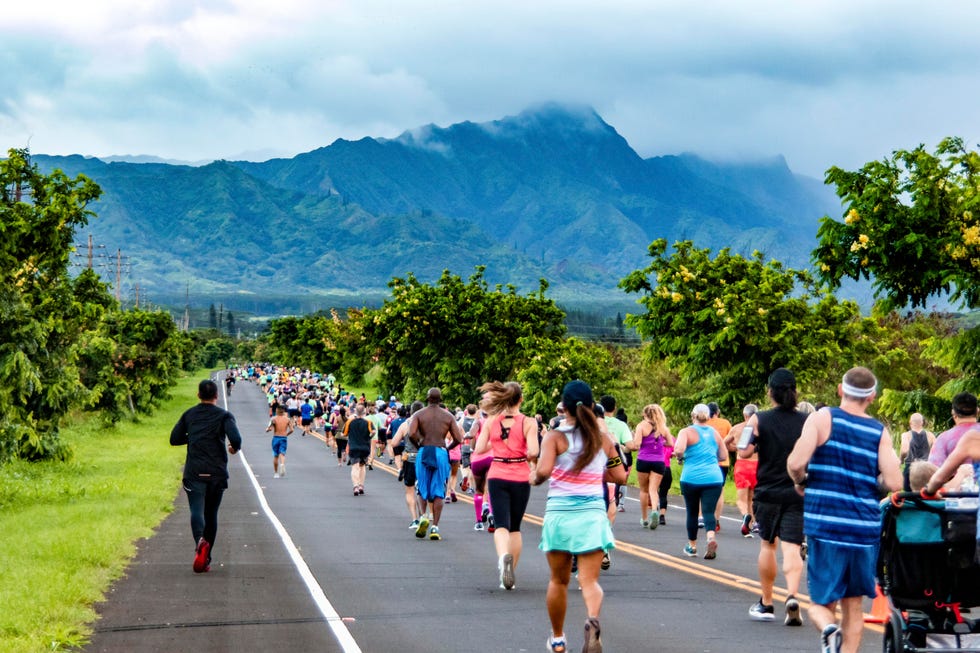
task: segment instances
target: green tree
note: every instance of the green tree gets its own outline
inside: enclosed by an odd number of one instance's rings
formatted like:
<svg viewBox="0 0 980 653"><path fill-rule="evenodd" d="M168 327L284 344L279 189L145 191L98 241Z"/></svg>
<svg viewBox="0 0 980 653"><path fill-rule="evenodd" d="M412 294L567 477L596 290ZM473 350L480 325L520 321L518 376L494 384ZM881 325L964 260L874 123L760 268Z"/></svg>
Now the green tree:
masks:
<svg viewBox="0 0 980 653"><path fill-rule="evenodd" d="M0 316L0 460L16 454L29 459L68 455L58 438L59 429L70 408L82 397L83 390L78 380L77 349L83 333L97 321L102 311L101 298L92 303L87 291L92 291L91 277L86 275L78 295L67 270L77 228L86 224L91 212L85 207L101 195L100 187L82 174L71 180L59 169L45 176L31 163L27 151L12 149L0 164Z"/></svg>
<svg viewBox="0 0 980 653"><path fill-rule="evenodd" d="M717 400L727 414L735 414L747 402L762 399L766 379L773 369L784 365L795 372L802 387L825 385L831 379L838 379L841 371L874 351L872 336L876 329L874 321L861 318L856 303L839 301L828 292L819 290L808 272L785 268L776 260L765 261L757 251L750 260L723 249L712 259L708 249L696 249L691 241L676 242L673 253L668 255L666 240L658 239L649 246L650 265L627 276L619 285L628 292L643 293L638 302L646 312L627 316L626 323L649 341L647 355L650 360L665 359L687 382L701 381L696 399Z"/></svg>
<svg viewBox="0 0 980 653"><path fill-rule="evenodd" d="M484 267L479 266L467 282L446 270L434 285L419 282L411 273L405 278L395 278L389 284L393 295L378 310L365 312L362 337L370 359L380 364L382 372L379 383L384 392L403 391L409 396L421 396L429 386L441 386L447 402L465 403L476 398L476 389L483 381L513 379L523 363L534 354L525 348L528 343L560 339L564 336L563 313L545 294L548 285L543 279L538 291L525 296L519 295L513 286L490 288L483 278Z"/></svg>
<svg viewBox="0 0 980 653"><path fill-rule="evenodd" d="M949 138L941 142L935 154L928 153L922 145L911 151L898 150L889 158L868 163L856 172L833 167L826 174L827 184L834 184L846 207L840 221L824 216L818 231L819 243L813 253L819 277L836 289L843 278L872 279L876 294L894 307L923 307L931 296L949 293L954 301L962 301L969 307L980 307L980 154L965 149L961 139Z"/></svg>
<svg viewBox="0 0 980 653"><path fill-rule="evenodd" d="M841 219L824 216L818 231L819 243L812 255L821 279L836 289L844 278L871 279L876 294L887 307L924 306L931 297L946 295L970 308L980 307L980 154L965 148L962 139L946 138L931 155L922 145L912 150L897 150L891 157L868 163L856 172L834 167L825 176L845 203ZM980 332L975 328L931 340L926 353L957 376L933 391L929 385L883 398L882 405L895 415L916 411L932 415L958 391L980 392Z"/></svg>
<svg viewBox="0 0 980 653"><path fill-rule="evenodd" d="M590 384L596 397L611 391L612 384L619 378L619 368L614 365L613 358L608 348L602 345L590 343L574 337L563 339L526 337L519 343L522 350L530 353L529 358L517 373L517 379L524 389L523 413L530 415L541 413L546 416L551 416L560 397L564 384L575 379L581 379Z"/></svg>

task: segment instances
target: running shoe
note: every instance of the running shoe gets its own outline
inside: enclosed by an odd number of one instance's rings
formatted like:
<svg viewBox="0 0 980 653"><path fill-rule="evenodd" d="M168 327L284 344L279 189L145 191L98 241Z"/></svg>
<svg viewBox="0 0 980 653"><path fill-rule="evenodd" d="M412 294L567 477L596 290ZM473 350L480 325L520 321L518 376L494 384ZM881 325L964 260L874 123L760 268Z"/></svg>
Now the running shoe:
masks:
<svg viewBox="0 0 980 653"><path fill-rule="evenodd" d="M370 463L368 463L367 466L367 470L369 470L373 471L373 465Z"/></svg>
<svg viewBox="0 0 980 653"><path fill-rule="evenodd" d="M279 468L280 478L285 478L286 474L285 462L284 462L280 464Z"/></svg>
<svg viewBox="0 0 980 653"><path fill-rule="evenodd" d="M507 590L512 590L515 583L514 562L512 554L508 553L502 556L500 568L500 577L501 587Z"/></svg>
<svg viewBox="0 0 980 653"><path fill-rule="evenodd" d="M689 544L686 544L683 550L684 554L690 557L694 557L697 555L697 551L696 547Z"/></svg>
<svg viewBox="0 0 980 653"><path fill-rule="evenodd" d="M749 609L749 615L752 620L759 621L774 621L774 605L764 605L761 599Z"/></svg>
<svg viewBox="0 0 980 653"><path fill-rule="evenodd" d="M585 621L584 634L585 643L583 649L583 653L602 653L602 646L600 637L601 633L600 625L598 619L594 617L591 617Z"/></svg>
<svg viewBox="0 0 980 653"><path fill-rule="evenodd" d="M280 474L277 472L275 472L273 478L276 479L280 478Z"/></svg>
<svg viewBox="0 0 980 653"><path fill-rule="evenodd" d="M648 519L641 519L641 528L646 529L650 527L650 520Z"/></svg>
<svg viewBox="0 0 980 653"><path fill-rule="evenodd" d="M618 506L618 512L625 512L625 508L623 503L621 501Z"/></svg>
<svg viewBox="0 0 980 653"><path fill-rule="evenodd" d="M450 494L451 502L454 503L458 501L458 499L456 494L453 490Z"/></svg>
<svg viewBox="0 0 980 653"><path fill-rule="evenodd" d="M805 540L801 545L800 552L801 558L803 561L807 561L808 550L808 546Z"/></svg>
<svg viewBox="0 0 980 653"><path fill-rule="evenodd" d="M659 525L666 525L666 522L665 515L661 514L659 517Z"/></svg>
<svg viewBox="0 0 980 653"><path fill-rule="evenodd" d="M487 523L490 516L490 512L489 508L485 507L484 507L482 512L481 521L485 524Z"/></svg>
<svg viewBox="0 0 980 653"><path fill-rule="evenodd" d="M578 570L577 557L576 555L572 555L571 566L571 572L572 574L576 574Z"/></svg>
<svg viewBox="0 0 980 653"><path fill-rule="evenodd" d="M410 523L409 530L413 530L413 531L417 529L420 523L420 519L415 519Z"/></svg>
<svg viewBox="0 0 980 653"><path fill-rule="evenodd" d="M567 648L567 644L564 636L557 638L550 635L546 643L547 650L552 653L566 653Z"/></svg>
<svg viewBox="0 0 980 653"><path fill-rule="evenodd" d="M786 612L784 622L785 626L802 626L803 624L799 602L795 597L791 595L787 599L785 603L785 610Z"/></svg>
<svg viewBox="0 0 980 653"><path fill-rule="evenodd" d="M496 532L494 519L492 514L487 517L487 532L492 533Z"/></svg>
<svg viewBox="0 0 980 653"><path fill-rule="evenodd" d="M430 522L427 516L422 516L418 521L418 525L415 534L417 538L421 539L425 538Z"/></svg>
<svg viewBox="0 0 980 653"><path fill-rule="evenodd" d="M193 563L193 571L196 573L203 573L209 571L209 564L210 558L209 554L210 550L210 544L203 536L199 540L195 550L195 557Z"/></svg>
<svg viewBox="0 0 980 653"><path fill-rule="evenodd" d="M359 487L355 486L353 488L353 496L358 496L359 494L358 488Z"/></svg>
<svg viewBox="0 0 980 653"><path fill-rule="evenodd" d="M469 479L465 477L461 480L460 487L460 488L463 492L467 492L469 489Z"/></svg>
<svg viewBox="0 0 980 653"><path fill-rule="evenodd" d="M821 653L839 653L842 645L842 634L838 625L834 623L826 626L821 633Z"/></svg>
<svg viewBox="0 0 980 653"><path fill-rule="evenodd" d="M654 512L654 514L651 514L649 521L649 526L648 526L650 530L656 530L659 524L660 523L656 517Z"/></svg>
<svg viewBox="0 0 980 653"><path fill-rule="evenodd" d="M754 535L758 535L760 531L760 528L758 522L753 522L751 528L751 533Z"/></svg>
<svg viewBox="0 0 980 653"><path fill-rule="evenodd" d="M718 545L716 540L712 539L707 542L706 552L704 556L704 560L714 560L716 557L717 549Z"/></svg>
<svg viewBox="0 0 980 653"><path fill-rule="evenodd" d="M438 526L432 526L429 530L429 539L434 541L441 540L441 537Z"/></svg>
<svg viewBox="0 0 980 653"><path fill-rule="evenodd" d="M705 528L705 523L703 517L699 517L698 520L698 528L701 529Z"/></svg>
<svg viewBox="0 0 980 653"><path fill-rule="evenodd" d="M483 523L479 521L475 523L474 528L475 531L484 531L484 527L485 528Z"/></svg>
<svg viewBox="0 0 980 653"><path fill-rule="evenodd" d="M743 516L741 527L741 533L743 537L750 538L752 537L751 522L751 515L747 514Z"/></svg>
<svg viewBox="0 0 980 653"><path fill-rule="evenodd" d="M608 552L604 552L600 566L602 570L608 570L611 565L611 560Z"/></svg>

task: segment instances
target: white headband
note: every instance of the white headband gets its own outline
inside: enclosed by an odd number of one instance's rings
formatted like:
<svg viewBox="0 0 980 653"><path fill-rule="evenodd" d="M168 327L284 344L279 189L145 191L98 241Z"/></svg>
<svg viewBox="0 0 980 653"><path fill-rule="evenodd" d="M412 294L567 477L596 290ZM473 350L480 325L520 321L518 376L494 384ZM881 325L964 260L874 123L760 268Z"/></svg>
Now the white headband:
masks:
<svg viewBox="0 0 980 653"><path fill-rule="evenodd" d="M870 397L877 390L875 385L869 388L859 388L850 384L845 380L843 380L841 385L844 393L849 396L860 398Z"/></svg>

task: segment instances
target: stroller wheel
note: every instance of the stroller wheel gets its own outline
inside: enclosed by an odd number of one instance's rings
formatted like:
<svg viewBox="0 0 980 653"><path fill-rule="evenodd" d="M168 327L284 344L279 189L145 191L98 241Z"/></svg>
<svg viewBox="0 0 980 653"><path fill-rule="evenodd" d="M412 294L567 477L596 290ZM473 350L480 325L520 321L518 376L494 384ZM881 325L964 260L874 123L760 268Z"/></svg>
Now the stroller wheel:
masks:
<svg viewBox="0 0 980 653"><path fill-rule="evenodd" d="M883 653L903 653L907 650L905 644L903 634L904 624L900 612L892 611L889 621L885 626L883 641Z"/></svg>

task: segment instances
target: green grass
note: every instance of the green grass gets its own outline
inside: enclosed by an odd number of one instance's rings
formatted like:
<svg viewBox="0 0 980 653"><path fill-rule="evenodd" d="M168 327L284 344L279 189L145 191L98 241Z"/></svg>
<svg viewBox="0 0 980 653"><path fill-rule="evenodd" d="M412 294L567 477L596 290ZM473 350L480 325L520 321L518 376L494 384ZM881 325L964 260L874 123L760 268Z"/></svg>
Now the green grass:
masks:
<svg viewBox="0 0 980 653"><path fill-rule="evenodd" d="M139 423L124 422L113 428L104 428L97 416L86 415L64 430L63 437L75 450L71 463L28 463L17 461L0 467L0 598L0 653L70 650L87 642L96 616L93 606L102 599L113 580L119 578L135 552L135 542L150 535L172 508L179 484L185 448L169 446L169 432L182 411L194 403L198 377L185 377L173 388L173 397L150 417L143 417Z"/></svg>

